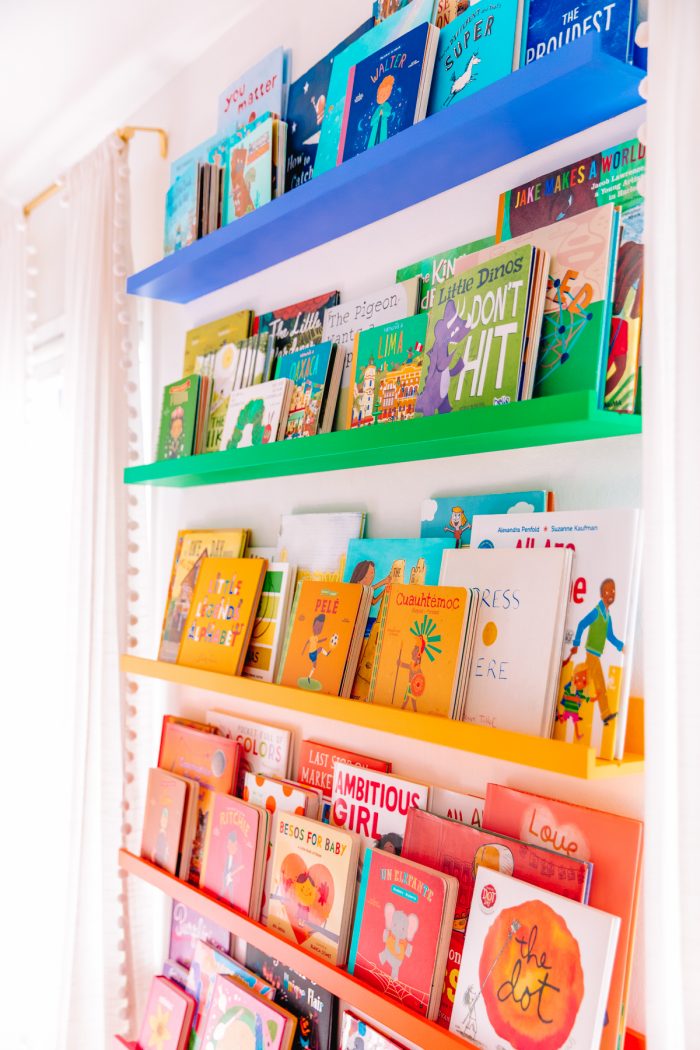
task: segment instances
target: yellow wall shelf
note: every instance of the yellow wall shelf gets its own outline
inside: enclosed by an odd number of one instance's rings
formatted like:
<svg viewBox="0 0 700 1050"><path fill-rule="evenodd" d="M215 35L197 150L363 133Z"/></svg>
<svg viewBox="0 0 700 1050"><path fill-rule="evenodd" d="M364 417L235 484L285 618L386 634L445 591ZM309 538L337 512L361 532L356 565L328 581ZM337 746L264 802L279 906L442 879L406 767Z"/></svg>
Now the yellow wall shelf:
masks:
<svg viewBox="0 0 700 1050"><path fill-rule="evenodd" d="M599 760L592 748L425 715L311 693L295 688L264 683L252 679L193 669L175 664L133 656L125 655L120 658L123 672L256 702L280 709L287 709L446 747L584 779L594 779L641 773L643 769L643 754L636 752L628 754L620 762ZM642 702L634 698L630 708L628 740L637 739L642 710Z"/></svg>

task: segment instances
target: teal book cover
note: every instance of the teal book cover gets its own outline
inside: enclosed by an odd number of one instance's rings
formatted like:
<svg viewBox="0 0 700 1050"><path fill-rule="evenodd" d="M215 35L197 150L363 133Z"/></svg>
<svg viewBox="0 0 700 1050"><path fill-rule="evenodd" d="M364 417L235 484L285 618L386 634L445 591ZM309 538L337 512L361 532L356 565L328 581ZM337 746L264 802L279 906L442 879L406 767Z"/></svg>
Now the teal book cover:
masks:
<svg viewBox="0 0 700 1050"><path fill-rule="evenodd" d="M202 163L215 163L226 169L228 152L228 138L221 135L214 135L172 162L170 174L171 184L166 196L164 247L166 255L193 242L197 234L197 179L198 165Z"/></svg>
<svg viewBox="0 0 700 1050"><path fill-rule="evenodd" d="M506 493L478 494L438 497L423 500L421 506L421 538L447 537L446 546L453 548L469 547L473 522L475 515L512 514L544 512L548 510L548 492L536 490Z"/></svg>
<svg viewBox="0 0 700 1050"><path fill-rule="evenodd" d="M432 21L434 0L413 0L409 4L378 24L335 57L329 83L321 132L314 168L314 178L338 164L338 150L346 101L347 86L351 69L364 59L390 44L420 24Z"/></svg>
<svg viewBox="0 0 700 1050"><path fill-rule="evenodd" d="M348 409L349 427L363 426L377 422L391 422L413 418L416 410L416 400L423 363L428 319L427 314L418 314L393 322L389 322L361 332L357 335L353 356L352 381Z"/></svg>
<svg viewBox="0 0 700 1050"><path fill-rule="evenodd" d="M275 371L275 379L286 378L294 382L294 390L288 417L285 438L309 436L317 433L320 424L327 383L333 366L335 347L330 340L302 348L282 354L277 360Z"/></svg>
<svg viewBox="0 0 700 1050"><path fill-rule="evenodd" d="M519 58L519 12L521 0L488 0L469 7L464 13L441 29L428 108L429 114L445 109L511 73Z"/></svg>

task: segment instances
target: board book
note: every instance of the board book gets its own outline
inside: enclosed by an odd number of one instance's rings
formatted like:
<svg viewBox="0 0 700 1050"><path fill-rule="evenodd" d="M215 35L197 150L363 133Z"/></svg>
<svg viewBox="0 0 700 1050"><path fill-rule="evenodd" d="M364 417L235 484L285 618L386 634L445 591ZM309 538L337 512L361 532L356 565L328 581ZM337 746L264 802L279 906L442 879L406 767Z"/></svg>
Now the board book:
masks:
<svg viewBox="0 0 700 1050"><path fill-rule="evenodd" d="M243 787L243 778L246 771L285 779L288 774L291 755L292 735L290 731L284 728L254 721L239 715L210 708L206 714L207 722L221 734L238 742L241 748L241 761L236 793L240 794Z"/></svg>
<svg viewBox="0 0 700 1050"><path fill-rule="evenodd" d="M302 740L300 746L297 779L301 784L320 789L326 799L332 799L333 783L335 765L339 762L385 773L391 773L391 763L386 760L375 758L330 745L310 740Z"/></svg>
<svg viewBox="0 0 700 1050"><path fill-rule="evenodd" d="M267 569L243 669L244 676L267 682L273 682L276 675L296 582L296 567L282 562L269 561Z"/></svg>
<svg viewBox="0 0 700 1050"><path fill-rule="evenodd" d="M285 379L276 379L232 392L228 400L225 420L221 432L219 448L223 451L236 448L257 447L280 440L285 437L289 409L292 402L293 390L292 383Z"/></svg>
<svg viewBox="0 0 700 1050"><path fill-rule="evenodd" d="M328 340L311 345L299 347L278 357L275 368L275 380L286 379L292 384L291 396L286 425L283 435L285 439L308 436L329 431L332 425L338 395L343 364L342 354L338 353L334 344Z"/></svg>
<svg viewBox="0 0 700 1050"><path fill-rule="evenodd" d="M286 124L268 113L233 135L229 151L226 190L223 206L223 223L227 224L244 216L266 204L281 194L283 187L283 178L286 143Z"/></svg>
<svg viewBox="0 0 700 1050"><path fill-rule="evenodd" d="M139 1034L139 1045L145 1048L154 1045L156 1039L160 1050L186 1050L188 1042L191 1024L196 1004L192 996L172 981L162 976L156 976L152 980L147 1003Z"/></svg>
<svg viewBox="0 0 700 1050"><path fill-rule="evenodd" d="M293 1046L295 1050L335 1050L336 1010L336 999L328 991L285 964L248 944L246 951L246 964L250 970L262 977L276 989L275 1002L289 1010L297 1019L297 1032Z"/></svg>
<svg viewBox="0 0 700 1050"><path fill-rule="evenodd" d="M149 769L141 846L141 856L174 875L179 874L183 839L189 812L188 799L193 782L157 768Z"/></svg>
<svg viewBox="0 0 700 1050"><path fill-rule="evenodd" d="M334 767L330 821L333 826L344 828L361 836L363 849L374 847L398 855L402 850L408 812L415 807L427 810L430 798L430 788L426 784L395 775L387 774L337 761Z"/></svg>
<svg viewBox="0 0 700 1050"><path fill-rule="evenodd" d="M374 1028L363 1019L359 1018L344 1010L343 1017L340 1050L358 1050L358 1046L364 1050L404 1050L399 1044Z"/></svg>
<svg viewBox="0 0 700 1050"><path fill-rule="evenodd" d="M195 374L187 376L168 385L164 388L158 441L156 451L156 460L175 459L191 455L195 452L195 441L196 437L201 376Z"/></svg>
<svg viewBox="0 0 700 1050"><path fill-rule="evenodd" d="M266 809L223 793L214 793L204 845L200 882L200 887L257 921L259 915L264 867L269 836L268 813Z"/></svg>
<svg viewBox="0 0 700 1050"><path fill-rule="evenodd" d="M214 978L214 985L202 1032L201 1045L204 1050L235 1050L239 1048L260 1046L267 1050L291 1050L296 1028L296 1020L287 1010L259 994L235 976L217 974Z"/></svg>
<svg viewBox="0 0 700 1050"><path fill-rule="evenodd" d="M210 1004L213 998L215 977L220 974L236 977L258 994L272 1001L275 997L275 990L270 983L252 972L225 953L208 944L200 941L196 946L187 979L187 989L197 1002L197 1007L188 1050L202 1050L202 1036Z"/></svg>
<svg viewBox="0 0 700 1050"><path fill-rule="evenodd" d="M297 566L297 581L309 578L327 581L341 581L343 576L349 540L363 537L365 525L364 511L332 513L281 514L276 559Z"/></svg>
<svg viewBox="0 0 700 1050"><path fill-rule="evenodd" d="M189 907L177 901L173 901L171 910L170 931L168 954L171 960L189 969L193 959L198 941L202 941L222 951L228 952L231 938L228 930L211 921Z"/></svg>
<svg viewBox="0 0 700 1050"><path fill-rule="evenodd" d="M421 501L420 535L427 538L446 537L454 548L469 547L474 515L544 512L552 509L552 494L545 491L525 491L519 492L437 497Z"/></svg>
<svg viewBox="0 0 700 1050"><path fill-rule="evenodd" d="M484 797L474 794L467 794L444 788L433 786L431 792L430 813L474 827L481 828L483 824L483 817Z"/></svg>
<svg viewBox="0 0 700 1050"><path fill-rule="evenodd" d="M238 343L248 337L253 316L251 310L242 310L233 314L205 323L187 331L185 341L185 347L182 370L182 375L187 375L195 371L197 358L218 355L219 351Z"/></svg>

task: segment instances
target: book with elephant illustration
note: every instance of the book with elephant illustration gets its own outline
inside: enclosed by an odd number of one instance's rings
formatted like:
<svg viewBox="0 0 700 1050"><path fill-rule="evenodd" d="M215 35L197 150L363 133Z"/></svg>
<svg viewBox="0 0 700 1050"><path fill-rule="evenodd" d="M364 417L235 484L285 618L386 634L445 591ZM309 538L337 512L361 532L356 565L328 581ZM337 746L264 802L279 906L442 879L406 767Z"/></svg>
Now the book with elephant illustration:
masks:
<svg viewBox="0 0 700 1050"><path fill-rule="evenodd" d="M256 447L282 439L285 435L288 415L295 386L289 379L278 379L232 391L228 399L226 415L221 432L219 447L222 451L233 448Z"/></svg>
<svg viewBox="0 0 700 1050"><path fill-rule="evenodd" d="M428 1019L435 1019L441 997L458 888L457 879L379 849L370 849L365 853L347 971Z"/></svg>
<svg viewBox="0 0 700 1050"><path fill-rule="evenodd" d="M428 319L425 314L418 314L358 332L355 337L347 424L349 428L362 427L371 423L412 419L416 410L416 396L423 363Z"/></svg>

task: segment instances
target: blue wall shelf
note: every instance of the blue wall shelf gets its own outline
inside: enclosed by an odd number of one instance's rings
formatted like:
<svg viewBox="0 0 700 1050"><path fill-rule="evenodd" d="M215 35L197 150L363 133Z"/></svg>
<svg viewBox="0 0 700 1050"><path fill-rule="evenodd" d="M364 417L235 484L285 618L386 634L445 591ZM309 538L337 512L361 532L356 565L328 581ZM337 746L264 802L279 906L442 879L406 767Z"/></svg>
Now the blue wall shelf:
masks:
<svg viewBox="0 0 700 1050"><path fill-rule="evenodd" d="M638 88L645 72L602 53L597 35L592 33L484 89L458 104L429 118L240 219L128 278L127 289L131 294L180 303L188 302L408 207L641 104Z"/></svg>

